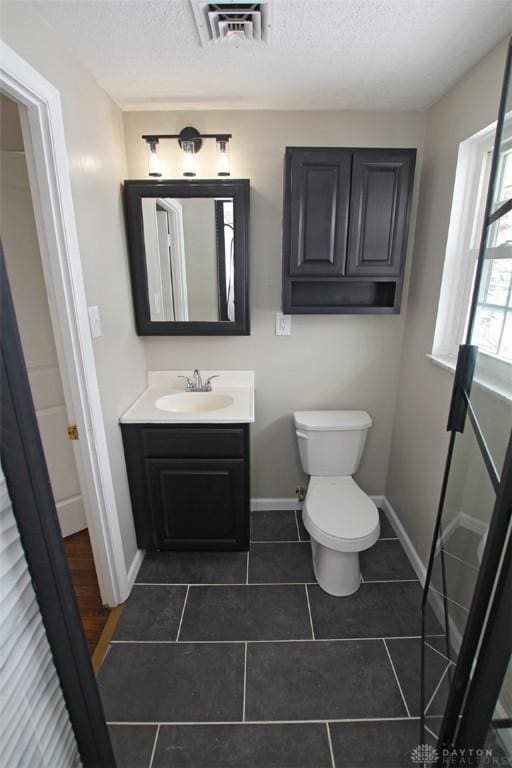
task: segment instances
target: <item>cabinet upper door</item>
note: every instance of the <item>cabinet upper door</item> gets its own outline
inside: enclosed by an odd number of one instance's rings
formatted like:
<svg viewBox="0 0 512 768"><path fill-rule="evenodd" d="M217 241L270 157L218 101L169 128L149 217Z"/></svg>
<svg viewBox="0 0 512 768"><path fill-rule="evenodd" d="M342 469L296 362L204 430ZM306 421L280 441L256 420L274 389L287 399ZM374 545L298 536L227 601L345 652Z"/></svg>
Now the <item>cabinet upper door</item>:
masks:
<svg viewBox="0 0 512 768"><path fill-rule="evenodd" d="M284 233L285 269L291 276L318 276L335 277L343 274L345 263L348 220L351 161L351 152L337 149L320 149L286 148L285 216Z"/></svg>
<svg viewBox="0 0 512 768"><path fill-rule="evenodd" d="M401 276L407 240L407 230L409 207L415 160L415 150L354 150L352 177L349 236L348 241L347 276Z"/></svg>

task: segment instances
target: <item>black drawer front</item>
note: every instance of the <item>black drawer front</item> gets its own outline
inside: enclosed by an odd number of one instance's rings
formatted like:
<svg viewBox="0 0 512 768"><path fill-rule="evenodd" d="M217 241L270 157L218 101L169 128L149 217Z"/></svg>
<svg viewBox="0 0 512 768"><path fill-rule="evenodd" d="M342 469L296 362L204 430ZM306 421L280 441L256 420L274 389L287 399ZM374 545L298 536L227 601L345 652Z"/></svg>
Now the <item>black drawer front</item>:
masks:
<svg viewBox="0 0 512 768"><path fill-rule="evenodd" d="M228 457L243 457L245 452L245 432L243 427L211 428L189 426L185 427L164 425L166 426L161 428L153 427L144 427L143 432L143 451L145 456L149 458L205 458Z"/></svg>

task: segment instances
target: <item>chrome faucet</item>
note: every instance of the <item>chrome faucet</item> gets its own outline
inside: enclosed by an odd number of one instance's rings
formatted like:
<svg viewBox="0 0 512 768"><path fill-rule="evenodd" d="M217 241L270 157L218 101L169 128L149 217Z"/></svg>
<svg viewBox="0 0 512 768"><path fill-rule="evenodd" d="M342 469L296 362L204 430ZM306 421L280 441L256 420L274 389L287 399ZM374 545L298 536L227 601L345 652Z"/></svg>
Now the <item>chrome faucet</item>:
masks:
<svg viewBox="0 0 512 768"><path fill-rule="evenodd" d="M186 379L186 392L210 392L212 389L211 380L218 377L220 375L211 375L204 383L199 370L195 369L191 378L187 376L181 375L177 377Z"/></svg>

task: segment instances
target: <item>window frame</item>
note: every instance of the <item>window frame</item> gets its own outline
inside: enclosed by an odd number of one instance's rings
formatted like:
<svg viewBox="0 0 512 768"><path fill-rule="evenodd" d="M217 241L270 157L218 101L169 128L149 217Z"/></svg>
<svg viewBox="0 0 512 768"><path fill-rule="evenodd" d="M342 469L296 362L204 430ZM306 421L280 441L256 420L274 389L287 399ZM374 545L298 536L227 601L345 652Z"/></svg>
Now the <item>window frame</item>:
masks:
<svg viewBox="0 0 512 768"><path fill-rule="evenodd" d="M466 334L477 259L479 250L479 238L484 223L486 195L489 182L496 127L494 123L460 143L457 161L448 235L432 352L429 357L444 367L454 369L459 345L463 342ZM505 391L512 396L510 380L512 362L501 356L479 349L479 369L485 377L485 383L501 392ZM512 118L509 123L510 138L506 141L512 145ZM511 310L508 306L500 307L506 313ZM500 257L504 257L502 249L503 245L500 249ZM478 302L486 306L488 302Z"/></svg>
<svg viewBox="0 0 512 768"><path fill-rule="evenodd" d="M478 245L474 249L475 239L482 230L486 191L489 182L490 162L483 163L485 154L492 151L496 128L496 122L475 135L460 143L457 161L449 227L432 352L432 356L455 362L459 346L463 341L467 324L478 251ZM478 216L474 215L480 201Z"/></svg>

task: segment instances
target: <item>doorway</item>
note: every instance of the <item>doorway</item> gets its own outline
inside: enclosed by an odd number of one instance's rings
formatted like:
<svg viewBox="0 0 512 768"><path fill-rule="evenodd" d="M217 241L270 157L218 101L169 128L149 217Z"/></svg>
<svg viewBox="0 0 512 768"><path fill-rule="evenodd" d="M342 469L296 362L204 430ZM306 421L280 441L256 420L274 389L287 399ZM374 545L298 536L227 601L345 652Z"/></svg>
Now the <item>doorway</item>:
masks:
<svg viewBox="0 0 512 768"><path fill-rule="evenodd" d="M40 433L66 552L89 649L93 653L110 611L102 602L91 545L79 472L81 454L76 440L77 430L66 393L69 389L66 370L59 361L58 347L62 346L57 325L52 320L51 301L45 281L37 233L20 118L20 106L0 93L1 128L0 133L0 230L19 331Z"/></svg>
<svg viewBox="0 0 512 768"><path fill-rule="evenodd" d="M56 88L35 70L9 46L0 40L0 91L18 106L45 285L50 299L49 305L53 330L57 330L56 349L61 371L66 370L67 382L62 380L69 424L78 426L79 440L72 451L82 459L77 464L87 523L102 602L113 608L126 600L140 560L136 558L128 570L124 555L119 518L98 384L75 217L60 95Z"/></svg>

